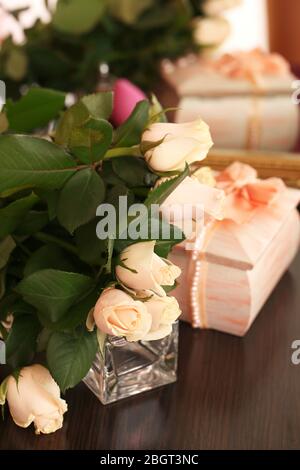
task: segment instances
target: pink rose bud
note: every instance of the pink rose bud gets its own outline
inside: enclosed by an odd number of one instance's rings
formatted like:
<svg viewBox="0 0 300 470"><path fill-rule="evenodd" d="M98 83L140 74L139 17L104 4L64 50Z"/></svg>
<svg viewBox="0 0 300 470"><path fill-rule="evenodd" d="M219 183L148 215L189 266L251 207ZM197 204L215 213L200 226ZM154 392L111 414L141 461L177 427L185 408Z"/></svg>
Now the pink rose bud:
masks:
<svg viewBox="0 0 300 470"><path fill-rule="evenodd" d="M126 79L119 79L115 81L114 90L114 107L111 119L114 125L119 126L125 121L126 121L135 107L137 103L145 99L146 99L146 95L142 91L142 90Z"/></svg>

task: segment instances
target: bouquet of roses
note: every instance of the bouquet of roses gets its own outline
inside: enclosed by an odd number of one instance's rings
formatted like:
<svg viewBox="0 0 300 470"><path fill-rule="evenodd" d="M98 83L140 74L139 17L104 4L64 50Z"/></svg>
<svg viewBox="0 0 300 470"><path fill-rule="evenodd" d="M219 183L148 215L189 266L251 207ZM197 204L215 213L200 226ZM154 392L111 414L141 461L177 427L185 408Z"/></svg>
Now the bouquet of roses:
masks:
<svg viewBox="0 0 300 470"><path fill-rule="evenodd" d="M208 127L201 121L183 125L167 123L164 112L155 98L139 102L127 120L115 130L109 122L113 101L111 92L85 96L64 111L65 95L60 92L33 87L19 102L8 101L0 116L0 332L6 347L6 360L9 374L0 387L0 404L7 402L16 425L27 427L34 421L37 433L50 433L61 427L67 406L60 394L80 382L88 372L105 335L125 337L127 341L156 340L169 334L180 312L177 300L168 295L180 273L180 269L167 260L168 253L185 235L152 210L153 205L158 207L188 175L190 164L205 157L211 143ZM166 224L170 230L166 238Z"/></svg>

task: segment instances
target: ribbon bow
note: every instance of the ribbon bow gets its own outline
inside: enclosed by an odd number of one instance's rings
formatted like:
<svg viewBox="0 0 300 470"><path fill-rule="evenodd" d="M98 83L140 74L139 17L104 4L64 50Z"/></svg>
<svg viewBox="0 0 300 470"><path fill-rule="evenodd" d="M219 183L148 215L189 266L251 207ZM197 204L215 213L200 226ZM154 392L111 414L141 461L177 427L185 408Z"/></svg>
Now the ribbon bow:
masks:
<svg viewBox="0 0 300 470"><path fill-rule="evenodd" d="M242 224L249 221L254 215L256 210L262 207L266 207L274 203L279 196L286 188L284 182L278 178L269 178L265 180L258 179L256 170L250 166L239 162L235 162L228 167L216 177L217 188L224 190L226 195L224 211L225 217L223 218L232 220L238 224Z"/></svg>
<svg viewBox="0 0 300 470"><path fill-rule="evenodd" d="M287 76L290 72L290 67L286 60L278 54L274 54L266 53L258 48L250 51L243 51L230 54L229 53L225 54L215 61L214 66L215 70L231 78L240 79L246 79L258 85L263 77L267 75L278 76Z"/></svg>

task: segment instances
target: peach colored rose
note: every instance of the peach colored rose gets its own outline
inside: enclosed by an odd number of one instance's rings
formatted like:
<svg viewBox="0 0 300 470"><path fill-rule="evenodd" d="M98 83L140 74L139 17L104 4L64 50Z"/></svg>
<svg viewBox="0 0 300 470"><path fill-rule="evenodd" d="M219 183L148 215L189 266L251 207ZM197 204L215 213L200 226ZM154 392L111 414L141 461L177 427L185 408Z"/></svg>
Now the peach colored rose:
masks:
<svg viewBox="0 0 300 470"><path fill-rule="evenodd" d="M230 23L225 18L217 16L213 16L215 17L197 18L193 21L194 31L194 39L196 43L202 46L217 46L221 44L229 36L230 32Z"/></svg>
<svg viewBox="0 0 300 470"><path fill-rule="evenodd" d="M143 302L135 300L126 293L116 288L106 288L103 292L97 302L93 313L94 319L98 329L109 335L116 336L124 336L127 341L137 341L143 339L150 330L152 319Z"/></svg>
<svg viewBox="0 0 300 470"><path fill-rule="evenodd" d="M207 0L204 2L203 9L204 13L208 16L211 16L218 15L224 12L224 11L235 7L241 5L242 1L240 0Z"/></svg>
<svg viewBox="0 0 300 470"><path fill-rule="evenodd" d="M193 220L199 220L199 216L203 215L203 212L218 220L223 220L223 210L225 195L222 190L200 183L196 177L186 177L182 182L168 197L161 205L160 208L162 215L168 220L173 219L174 223L182 221L184 214L184 205L193 209L192 216ZM190 215L187 211L186 216Z"/></svg>
<svg viewBox="0 0 300 470"><path fill-rule="evenodd" d="M200 183L211 187L215 187L216 185L215 173L210 167L204 166L200 168L193 172L192 177L192 178L197 180Z"/></svg>
<svg viewBox="0 0 300 470"><path fill-rule="evenodd" d="M181 269L170 262L159 257L154 251L155 241L147 241L134 244L128 247L121 253L120 258L123 265L116 266L116 275L119 281L127 287L136 291L142 291L149 290L159 295L165 296L165 292L162 286L173 286L176 280L181 273Z"/></svg>
<svg viewBox="0 0 300 470"><path fill-rule="evenodd" d="M150 168L159 172L165 172L179 170L183 170L186 163L190 164L196 161L201 161L206 157L209 150L213 144L208 125L200 119L189 123L178 124L170 123L154 123L143 133L142 140L143 143L153 143L161 141L161 143L145 152L145 158Z"/></svg>
<svg viewBox="0 0 300 470"><path fill-rule="evenodd" d="M60 398L60 389L46 368L38 364L21 368L18 383L12 375L7 379L7 393L6 397L13 420L19 426L26 428L33 422L35 426L36 434L42 433L47 434L54 432L62 427L63 423L63 415L67 410L67 405L65 401Z"/></svg>
<svg viewBox="0 0 300 470"><path fill-rule="evenodd" d="M177 320L181 313L178 302L175 298L171 296L161 297L153 295L149 300L145 302L145 305L152 318L152 322L150 331L147 334L144 339L149 341L161 339L167 336L171 333L173 323Z"/></svg>

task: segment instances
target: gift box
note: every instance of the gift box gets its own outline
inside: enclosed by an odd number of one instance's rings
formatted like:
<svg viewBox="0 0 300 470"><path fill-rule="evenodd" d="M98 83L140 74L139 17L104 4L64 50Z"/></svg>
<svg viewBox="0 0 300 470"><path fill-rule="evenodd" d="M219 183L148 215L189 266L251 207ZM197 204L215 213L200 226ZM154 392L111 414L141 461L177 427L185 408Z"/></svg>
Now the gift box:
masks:
<svg viewBox="0 0 300 470"><path fill-rule="evenodd" d="M176 106L175 121L180 122L192 121L200 116L209 124L216 147L263 150L290 150L295 148L298 136L299 120L299 108L293 100L293 83L295 79L287 63L282 57L275 54L268 54L258 50L232 54L226 54L218 59L204 59L192 55L174 62L166 61L162 64L162 74L165 85L160 92L160 99L164 106Z"/></svg>
<svg viewBox="0 0 300 470"><path fill-rule="evenodd" d="M181 306L183 312L182 319L188 321L196 328L209 328L240 336L245 335L265 302L281 277L288 267L298 250L300 238L300 224L297 206L300 200L300 190L287 188L279 178L270 178L266 180L259 180L254 169L245 164L235 163L217 175L217 186L225 191L224 219L211 222L200 235L201 247L195 243L193 250L186 249L186 244L181 244L173 249L170 259L183 270L174 294Z"/></svg>

